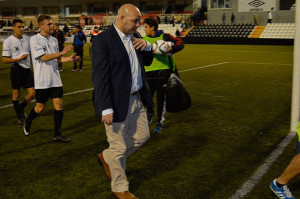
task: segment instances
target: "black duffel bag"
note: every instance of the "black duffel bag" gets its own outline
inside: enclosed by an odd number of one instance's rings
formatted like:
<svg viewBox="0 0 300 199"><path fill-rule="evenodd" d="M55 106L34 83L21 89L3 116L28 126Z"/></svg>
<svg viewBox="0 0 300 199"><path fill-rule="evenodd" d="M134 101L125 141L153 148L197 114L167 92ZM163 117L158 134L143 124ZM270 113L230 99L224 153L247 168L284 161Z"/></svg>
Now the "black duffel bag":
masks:
<svg viewBox="0 0 300 199"><path fill-rule="evenodd" d="M172 73L168 81L166 89L166 108L167 112L175 113L178 112L188 109L191 105L191 99L189 94L184 87L182 81L175 75L177 74Z"/></svg>

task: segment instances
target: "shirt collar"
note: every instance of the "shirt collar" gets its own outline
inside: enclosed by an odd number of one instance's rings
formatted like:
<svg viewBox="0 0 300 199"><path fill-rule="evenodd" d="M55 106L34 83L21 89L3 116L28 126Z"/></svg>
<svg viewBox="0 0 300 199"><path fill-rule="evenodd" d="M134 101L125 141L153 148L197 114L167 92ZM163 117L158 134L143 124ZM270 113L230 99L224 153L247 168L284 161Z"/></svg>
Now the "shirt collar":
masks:
<svg viewBox="0 0 300 199"><path fill-rule="evenodd" d="M120 30L115 26L115 23L113 23L114 26L122 41L124 41L130 39L131 39L132 35L133 34L127 35L126 35Z"/></svg>
<svg viewBox="0 0 300 199"><path fill-rule="evenodd" d="M41 37L46 39L49 40L50 39L50 35L47 37L43 36L42 34L38 33Z"/></svg>
<svg viewBox="0 0 300 199"><path fill-rule="evenodd" d="M23 36L22 37L22 38L15 37L13 34L12 37L18 40L21 40L22 42Z"/></svg>

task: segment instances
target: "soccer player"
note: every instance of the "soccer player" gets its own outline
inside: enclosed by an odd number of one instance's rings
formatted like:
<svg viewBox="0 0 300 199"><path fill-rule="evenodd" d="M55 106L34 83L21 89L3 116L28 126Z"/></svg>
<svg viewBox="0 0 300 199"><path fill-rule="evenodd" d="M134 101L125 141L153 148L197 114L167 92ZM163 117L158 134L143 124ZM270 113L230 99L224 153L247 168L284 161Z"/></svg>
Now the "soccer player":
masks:
<svg viewBox="0 0 300 199"><path fill-rule="evenodd" d="M30 68L30 45L29 38L25 35L23 35L24 29L24 25L22 19L14 19L12 25L13 35L4 40L3 44L2 59L3 63L11 64L11 71L10 73L11 77L12 91L13 89L12 96L12 100L15 111L17 115L18 120L18 124L23 124L26 117L24 110L25 106L31 101L35 94L34 87L34 82L32 74ZM20 89L22 87L27 90L27 94L24 99L21 103L19 103Z"/></svg>
<svg viewBox="0 0 300 199"><path fill-rule="evenodd" d="M147 79L150 89L152 96L154 96L155 90L157 93L157 112L158 120L154 132L161 133L163 124L165 120L165 105L166 85L171 73L176 72L175 62L173 56L171 55L183 49L184 48L184 44L180 38L173 37L171 34L165 33L161 30L158 30L158 21L153 18L144 18L146 37L142 38L152 44L159 40L171 41L175 44L169 48L168 52L170 55L164 54L166 55L160 55L154 54L154 58L152 64L149 66L145 67ZM148 108L147 113L148 121L149 125L152 121L152 117L154 113L153 109Z"/></svg>
<svg viewBox="0 0 300 199"><path fill-rule="evenodd" d="M23 131L26 136L30 134L30 130L32 122L44 109L47 101L50 99L52 99L54 107L54 121L55 125L54 132L54 141L68 142L72 140L68 138L61 135L61 126L63 118L63 108L62 101L63 93L62 84L58 68L58 62L74 61L76 53L68 57L61 57L67 53L74 47L70 45L66 46L60 53L59 50L58 41L52 36L53 32L53 24L51 16L41 15L38 18L38 24L41 32L37 34L30 39L30 44L31 48L34 72L35 85L36 95L36 106L33 108L25 121L23 128Z"/></svg>

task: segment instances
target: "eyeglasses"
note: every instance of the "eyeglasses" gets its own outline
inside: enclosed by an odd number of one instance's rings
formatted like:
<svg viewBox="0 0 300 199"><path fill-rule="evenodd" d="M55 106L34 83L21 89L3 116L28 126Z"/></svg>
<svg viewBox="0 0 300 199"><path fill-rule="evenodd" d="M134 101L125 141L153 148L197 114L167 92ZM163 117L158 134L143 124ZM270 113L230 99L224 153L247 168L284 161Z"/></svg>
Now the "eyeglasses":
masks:
<svg viewBox="0 0 300 199"><path fill-rule="evenodd" d="M17 28L24 28L24 26L17 26Z"/></svg>
<svg viewBox="0 0 300 199"><path fill-rule="evenodd" d="M51 26L53 25L53 23L49 23L46 25Z"/></svg>

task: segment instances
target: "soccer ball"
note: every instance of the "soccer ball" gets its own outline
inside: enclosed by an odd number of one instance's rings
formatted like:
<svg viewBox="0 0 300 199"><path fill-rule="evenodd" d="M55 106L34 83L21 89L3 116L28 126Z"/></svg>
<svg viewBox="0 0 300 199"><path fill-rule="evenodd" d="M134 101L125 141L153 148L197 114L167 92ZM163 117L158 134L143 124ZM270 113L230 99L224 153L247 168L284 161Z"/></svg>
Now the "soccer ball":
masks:
<svg viewBox="0 0 300 199"><path fill-rule="evenodd" d="M172 42L167 42L163 40L157 40L152 46L152 50L154 54L162 55L166 54L166 53L171 45L172 45Z"/></svg>

